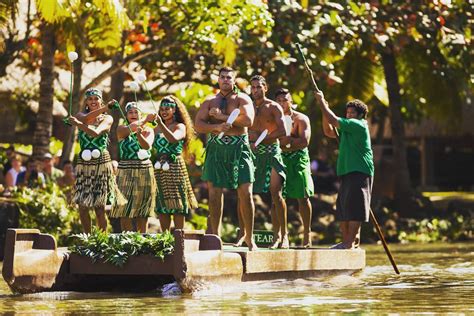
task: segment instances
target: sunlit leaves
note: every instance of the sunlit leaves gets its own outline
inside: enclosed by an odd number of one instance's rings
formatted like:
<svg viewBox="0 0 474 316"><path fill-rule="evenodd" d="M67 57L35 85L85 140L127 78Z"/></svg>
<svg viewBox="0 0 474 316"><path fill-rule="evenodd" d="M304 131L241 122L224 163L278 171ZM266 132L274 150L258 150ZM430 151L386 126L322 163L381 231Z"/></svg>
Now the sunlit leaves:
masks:
<svg viewBox="0 0 474 316"><path fill-rule="evenodd" d="M10 18L15 17L18 9L17 5L17 1L13 0L3 0L1 1L0 2L0 26L2 26L8 22Z"/></svg>
<svg viewBox="0 0 474 316"><path fill-rule="evenodd" d="M375 80L376 66L366 55L365 57L362 51L353 47L346 55L343 65L343 84L341 87L341 93L349 98L357 98L367 102L373 97L374 91L373 89Z"/></svg>
<svg viewBox="0 0 474 316"><path fill-rule="evenodd" d="M364 14L366 9L365 6L365 4L361 4L359 5L357 4L353 1L348 1L350 8L355 15L359 16Z"/></svg>
<svg viewBox="0 0 474 316"><path fill-rule="evenodd" d="M59 0L37 0L37 4L38 10L43 18L50 23L56 23L69 16L72 13L68 10L68 6L67 1Z"/></svg>
<svg viewBox="0 0 474 316"><path fill-rule="evenodd" d="M266 36L270 34L273 21L266 4L261 1L228 1L210 0L206 1L190 0L181 0L179 1L158 1L150 6L144 8L138 15L143 16L150 15L150 21L159 22L165 30L166 36L172 37L174 41L182 44L182 48L188 53L189 57L209 50L223 59L223 63L229 65L234 62L239 46L247 36Z"/></svg>

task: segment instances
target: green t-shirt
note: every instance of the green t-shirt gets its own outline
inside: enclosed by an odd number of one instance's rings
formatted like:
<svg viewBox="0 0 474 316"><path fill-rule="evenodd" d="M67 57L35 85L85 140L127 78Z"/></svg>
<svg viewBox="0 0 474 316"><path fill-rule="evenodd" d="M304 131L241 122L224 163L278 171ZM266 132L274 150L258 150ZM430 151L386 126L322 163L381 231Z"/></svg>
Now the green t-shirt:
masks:
<svg viewBox="0 0 474 316"><path fill-rule="evenodd" d="M347 174L351 172L361 172L373 176L374 172L373 153L371 147L371 141L367 121L363 119L354 119L338 118L339 126L338 130L340 135L339 154L337 162L337 175L339 176Z"/></svg>

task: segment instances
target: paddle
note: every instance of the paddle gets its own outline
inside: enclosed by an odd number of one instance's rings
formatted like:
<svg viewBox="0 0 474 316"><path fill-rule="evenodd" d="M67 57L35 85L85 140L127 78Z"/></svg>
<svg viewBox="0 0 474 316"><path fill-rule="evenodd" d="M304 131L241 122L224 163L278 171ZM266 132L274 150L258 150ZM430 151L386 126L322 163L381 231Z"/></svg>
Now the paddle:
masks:
<svg viewBox="0 0 474 316"><path fill-rule="evenodd" d="M293 121L290 115L285 115L284 118L284 124L285 128L286 136L291 136L291 133ZM291 144L289 143L284 147L289 148L291 147Z"/></svg>
<svg viewBox="0 0 474 316"><path fill-rule="evenodd" d="M384 236L380 227L371 208L370 207L369 212L370 218L375 227L383 246L386 253L389 259L396 274L400 274L399 270L391 253L385 240ZM300 56L304 63L306 71L307 71L311 79L314 88L317 93L321 91L317 85L312 71L308 64L304 54L302 48L301 44L297 43L296 46L300 55ZM337 142L339 143L339 135L338 130L334 128L335 133Z"/></svg>
<svg viewBox="0 0 474 316"><path fill-rule="evenodd" d="M226 123L229 124L234 124L232 123L236 120L240 113L240 109L234 109L231 113L227 119ZM220 132L218 136L218 139L220 139L224 136L224 132Z"/></svg>
<svg viewBox="0 0 474 316"><path fill-rule="evenodd" d="M255 142L254 146L256 147L264 140L268 133L268 131L266 128L259 136Z"/></svg>

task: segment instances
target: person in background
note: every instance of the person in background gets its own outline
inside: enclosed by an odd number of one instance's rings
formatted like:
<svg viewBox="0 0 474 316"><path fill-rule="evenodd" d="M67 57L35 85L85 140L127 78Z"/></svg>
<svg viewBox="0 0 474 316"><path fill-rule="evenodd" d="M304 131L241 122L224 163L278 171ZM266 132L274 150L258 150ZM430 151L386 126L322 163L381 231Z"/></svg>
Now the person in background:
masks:
<svg viewBox="0 0 474 316"><path fill-rule="evenodd" d="M17 178L20 173L25 171L26 169L22 164L22 160L20 155L14 155L11 160L11 166L10 170L7 171L5 178L6 186L7 190L9 190L15 186L17 182Z"/></svg>
<svg viewBox="0 0 474 316"><path fill-rule="evenodd" d="M328 194L337 193L337 180L335 171L328 161L326 152L323 150L319 152L317 159L313 161L311 167L314 179L315 185L315 192L319 193Z"/></svg>
<svg viewBox="0 0 474 316"><path fill-rule="evenodd" d="M5 151L6 159L6 161L4 161L3 168L3 175L6 176L6 174L10 169L12 166L12 162L11 162L15 154L15 149L14 145L11 144Z"/></svg>
<svg viewBox="0 0 474 316"><path fill-rule="evenodd" d="M43 155L42 162L42 171L45 177L47 183L57 183L58 179L64 176L64 172L54 166L54 161L53 157L50 153L46 153Z"/></svg>
<svg viewBox="0 0 474 316"><path fill-rule="evenodd" d="M18 174L16 182L16 186L25 186L30 188L39 187L44 187L45 183L45 178L43 173L39 171L38 165L39 161L34 158L30 157L27 162L26 170Z"/></svg>
<svg viewBox="0 0 474 316"><path fill-rule="evenodd" d="M71 161L68 160L64 162L63 169L63 176L59 178L58 178L57 182L60 187L63 188L67 187L71 187L74 185L76 177L74 167Z"/></svg>
<svg viewBox="0 0 474 316"><path fill-rule="evenodd" d="M75 174L74 167L71 161L70 162L69 160L64 162L63 169L63 176L57 179L57 183L60 188L62 189L65 194L67 198L67 200L70 204L72 201L72 189L74 185L76 178Z"/></svg>

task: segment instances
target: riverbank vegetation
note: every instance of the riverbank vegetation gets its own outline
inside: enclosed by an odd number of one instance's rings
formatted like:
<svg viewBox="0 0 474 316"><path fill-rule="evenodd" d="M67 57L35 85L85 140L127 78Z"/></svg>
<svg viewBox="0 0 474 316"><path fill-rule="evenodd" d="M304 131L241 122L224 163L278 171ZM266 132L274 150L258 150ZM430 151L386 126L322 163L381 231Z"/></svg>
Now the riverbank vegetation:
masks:
<svg viewBox="0 0 474 316"><path fill-rule="evenodd" d="M447 195L441 192L438 196L431 192L430 198L436 197L437 203L432 203L429 198L421 197L419 203L424 206L412 217L402 217L391 209L393 201L387 200L375 201L373 209L388 241L394 243L425 242L443 241L448 242L465 241L474 240L474 201L467 199L457 199L452 197L447 201L442 197ZM112 244L111 249L120 249L116 244L119 240L107 235L101 235L96 232L94 237L87 237L77 233L81 232L77 209L68 204L64 194L56 185L49 185L45 188L23 188L15 190L9 200L17 205L20 213L19 227L26 228L37 228L43 233L47 233L53 235L61 246L71 245L74 239L69 237L73 235L85 242L99 247L99 241L109 237ZM338 242L340 237L338 225L334 217L335 201L336 195L317 195L310 200L313 206L312 234L313 244L332 244ZM233 194L229 192L225 199L230 203L225 206L222 239L226 242L236 242L238 223L237 215L233 207ZM289 200L288 222L291 242L295 245L301 244L303 228L294 201ZM265 200L256 195L256 209L255 228L261 230L271 230L271 218ZM185 228L190 229L206 230L208 210L206 203L201 203L199 208L188 217ZM365 223L362 228L362 243L373 243L378 241L378 237L371 223ZM127 243L137 243L149 248L148 241L140 239L136 234L125 235L123 240ZM116 251L125 251L129 254L139 250L132 247ZM91 254L98 255L97 248L93 248Z"/></svg>
<svg viewBox="0 0 474 316"><path fill-rule="evenodd" d="M59 188L56 184L49 184L44 188L38 188L18 187L12 192L10 200L16 204L20 213L18 226L22 228L34 228L38 229L43 233L50 234L55 237L59 245L63 246L70 244L69 236L76 233L83 231L79 221L79 213L77 208L73 205L69 205L64 191Z"/></svg>

